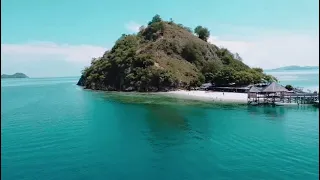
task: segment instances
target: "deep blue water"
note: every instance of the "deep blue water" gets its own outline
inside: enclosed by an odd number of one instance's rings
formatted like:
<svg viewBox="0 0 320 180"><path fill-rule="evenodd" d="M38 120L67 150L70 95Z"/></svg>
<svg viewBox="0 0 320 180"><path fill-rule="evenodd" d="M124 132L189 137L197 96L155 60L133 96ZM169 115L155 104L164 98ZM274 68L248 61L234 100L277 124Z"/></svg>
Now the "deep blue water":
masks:
<svg viewBox="0 0 320 180"><path fill-rule="evenodd" d="M319 109L314 107L255 107L205 104L200 102L166 98L154 95L122 95L122 93L110 93L96 92L84 90L75 85L77 78L57 78L53 79L15 79L1 80L1 178L5 180L68 179L112 180L117 179L168 179L268 179L272 180L289 179L306 180L319 178Z"/></svg>

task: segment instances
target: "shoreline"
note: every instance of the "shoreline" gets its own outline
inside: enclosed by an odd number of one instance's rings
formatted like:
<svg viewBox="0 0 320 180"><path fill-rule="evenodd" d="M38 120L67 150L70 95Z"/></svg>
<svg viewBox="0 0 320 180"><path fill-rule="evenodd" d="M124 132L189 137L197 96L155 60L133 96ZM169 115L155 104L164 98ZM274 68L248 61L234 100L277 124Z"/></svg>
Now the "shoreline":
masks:
<svg viewBox="0 0 320 180"><path fill-rule="evenodd" d="M158 96L166 97L179 100L201 101L206 103L215 104L225 104L244 105L248 105L248 93L226 92L213 91L195 90L182 90L182 89L163 92L139 92L133 91L129 92L121 91L109 91L97 90L87 89L81 88L84 90L103 93L111 93L111 94L115 93L115 95L133 96L140 95L144 96L145 95L149 95L157 97ZM312 105L314 104L297 104L300 106Z"/></svg>
<svg viewBox="0 0 320 180"><path fill-rule="evenodd" d="M245 104L248 102L247 97L248 97L247 93L241 93L225 92L221 92L203 91L199 91L193 90L189 91L185 90L175 90L177 91L159 92L159 94L160 94L171 97L187 99L194 100L199 100L204 101L215 102L220 103L218 102L233 103Z"/></svg>
<svg viewBox="0 0 320 180"><path fill-rule="evenodd" d="M134 92L116 91L111 91L97 90L87 89L80 86L83 90L85 90L97 92L114 92L128 94L134 93L141 94L149 94L160 95L168 97L181 99L190 100L195 100L208 102L215 103L230 103L243 104L247 104L248 100L247 99L248 96L247 93L222 92L218 92L197 90L174 90L163 92L138 92L132 91Z"/></svg>

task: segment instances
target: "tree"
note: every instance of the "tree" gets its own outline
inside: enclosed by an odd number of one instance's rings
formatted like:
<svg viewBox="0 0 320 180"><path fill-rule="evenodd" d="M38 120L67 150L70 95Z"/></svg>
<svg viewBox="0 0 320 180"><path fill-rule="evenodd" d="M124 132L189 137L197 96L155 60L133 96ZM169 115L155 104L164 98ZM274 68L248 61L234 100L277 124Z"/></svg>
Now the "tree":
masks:
<svg viewBox="0 0 320 180"><path fill-rule="evenodd" d="M143 31L142 36L147 40L155 40L159 38L163 33L165 27L164 22L160 21L161 22L153 22L150 24L149 22L149 26Z"/></svg>
<svg viewBox="0 0 320 180"><path fill-rule="evenodd" d="M263 80L270 83L271 82L278 82L277 78L273 77L272 75L268 75L264 74Z"/></svg>
<svg viewBox="0 0 320 180"><path fill-rule="evenodd" d="M263 69L261 68L253 68L251 69L260 73L263 73Z"/></svg>
<svg viewBox="0 0 320 180"><path fill-rule="evenodd" d="M241 72L236 72L235 77L235 83L238 85L248 85L254 82L254 75L248 71L239 71Z"/></svg>
<svg viewBox="0 0 320 180"><path fill-rule="evenodd" d="M192 29L183 25L184 24L177 24L177 26L191 33L192 33Z"/></svg>
<svg viewBox="0 0 320 180"><path fill-rule="evenodd" d="M285 88L290 91L293 90L293 86L291 85L286 85Z"/></svg>
<svg viewBox="0 0 320 180"><path fill-rule="evenodd" d="M246 71L248 72L251 74L252 82L250 83L261 83L264 76L264 75L261 68L253 68Z"/></svg>
<svg viewBox="0 0 320 180"><path fill-rule="evenodd" d="M205 63L202 69L203 74L210 73L214 74L218 72L220 69L221 71L221 69L223 65L220 61L215 61L216 60L212 61L209 61Z"/></svg>
<svg viewBox="0 0 320 180"><path fill-rule="evenodd" d="M174 22L172 18L170 18L169 24L173 24Z"/></svg>
<svg viewBox="0 0 320 180"><path fill-rule="evenodd" d="M197 63L195 62L201 61L201 53L200 48L197 44L193 42L190 42L186 44L182 51L182 57L188 61L192 63Z"/></svg>
<svg viewBox="0 0 320 180"><path fill-rule="evenodd" d="M95 64L99 59L100 58L92 58L91 63L91 65Z"/></svg>
<svg viewBox="0 0 320 180"><path fill-rule="evenodd" d="M201 26L197 26L194 31L194 33L195 33L197 34L199 38L205 41L207 41L207 39L208 39L210 35L210 31L206 28Z"/></svg>
<svg viewBox="0 0 320 180"><path fill-rule="evenodd" d="M148 25L150 25L154 23L161 22L162 20L160 16L161 15L156 14L152 19L153 20L149 22Z"/></svg>
<svg viewBox="0 0 320 180"><path fill-rule="evenodd" d="M213 82L218 85L228 85L230 83L234 83L236 79L235 76L236 75L236 71L234 69L227 67L225 67L222 69L217 73L215 75L213 79Z"/></svg>
<svg viewBox="0 0 320 180"><path fill-rule="evenodd" d="M143 25L139 27L139 30L140 32L144 30L145 29L145 25L144 27Z"/></svg>
<svg viewBox="0 0 320 180"><path fill-rule="evenodd" d="M237 61L242 61L242 59L238 53L235 53L234 55L234 59L239 60Z"/></svg>
<svg viewBox="0 0 320 180"><path fill-rule="evenodd" d="M214 74L212 73L205 73L204 77L205 75L205 82L212 82L214 78Z"/></svg>

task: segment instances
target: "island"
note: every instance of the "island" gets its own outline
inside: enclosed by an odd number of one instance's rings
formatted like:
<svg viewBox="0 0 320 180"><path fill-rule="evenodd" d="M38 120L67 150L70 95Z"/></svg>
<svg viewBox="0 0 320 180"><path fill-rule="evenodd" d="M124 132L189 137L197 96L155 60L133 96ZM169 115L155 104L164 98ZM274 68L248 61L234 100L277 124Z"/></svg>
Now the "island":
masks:
<svg viewBox="0 0 320 180"><path fill-rule="evenodd" d="M286 66L282 67L273 69L269 69L265 71L297 71L312 70L319 70L319 66Z"/></svg>
<svg viewBox="0 0 320 180"><path fill-rule="evenodd" d="M194 30L181 24L175 22L171 19L165 22L159 15L155 15L149 23L145 26L141 26L138 33L134 34L124 34L117 40L112 48L104 53L101 57L93 58L89 67L85 67L77 84L87 89L110 91L129 91L148 92L171 91L182 89L190 89L201 86L204 83L213 83L220 86L227 86L231 84L235 84L241 86L257 83L278 81L275 77L265 74L261 68L252 68L245 64L237 53L231 53L227 48L220 48L215 45L208 42L210 35L210 31L205 27L201 26L197 26Z"/></svg>
<svg viewBox="0 0 320 180"><path fill-rule="evenodd" d="M30 78L28 76L23 73L16 73L12 75L3 74L2 73L1 78Z"/></svg>

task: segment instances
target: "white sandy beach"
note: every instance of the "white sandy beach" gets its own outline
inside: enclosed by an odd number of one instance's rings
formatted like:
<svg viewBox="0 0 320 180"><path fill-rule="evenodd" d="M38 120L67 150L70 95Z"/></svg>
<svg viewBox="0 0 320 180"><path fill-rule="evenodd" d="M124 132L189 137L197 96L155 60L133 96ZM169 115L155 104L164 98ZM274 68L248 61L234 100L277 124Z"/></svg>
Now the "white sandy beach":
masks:
<svg viewBox="0 0 320 180"><path fill-rule="evenodd" d="M187 99L194 100L200 100L218 102L230 102L243 103L247 103L247 93L243 93L221 92L199 91L192 91L182 90L178 90L176 91L172 91L166 92L163 94L169 96L174 97Z"/></svg>

